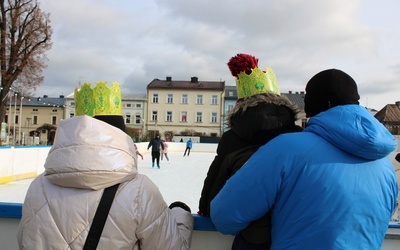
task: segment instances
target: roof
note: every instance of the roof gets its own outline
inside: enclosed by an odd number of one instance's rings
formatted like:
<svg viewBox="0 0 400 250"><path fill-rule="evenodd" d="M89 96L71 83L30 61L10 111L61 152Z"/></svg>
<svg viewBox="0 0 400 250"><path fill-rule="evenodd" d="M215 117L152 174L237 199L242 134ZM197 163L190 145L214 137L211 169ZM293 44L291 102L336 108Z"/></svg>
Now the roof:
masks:
<svg viewBox="0 0 400 250"><path fill-rule="evenodd" d="M237 92L236 86L225 86L225 99L228 100L237 100L238 97Z"/></svg>
<svg viewBox="0 0 400 250"><path fill-rule="evenodd" d="M301 109L302 110L304 110L304 99L305 93L303 91L299 92L294 92L290 91L289 93L280 93L285 96L293 103L297 105L297 107Z"/></svg>
<svg viewBox="0 0 400 250"><path fill-rule="evenodd" d="M64 96L56 97L49 97L45 95L46 96L40 97L24 97L22 100L22 106L41 107L63 107L64 105ZM16 104L14 99L11 100L11 106L20 106L21 104L21 99L17 97L17 102ZM10 101L7 101L7 105L10 105Z"/></svg>
<svg viewBox="0 0 400 250"><path fill-rule="evenodd" d="M375 118L379 121L384 124L400 124L400 103L395 103L397 104L388 104L382 109L377 113L376 112Z"/></svg>
<svg viewBox="0 0 400 250"><path fill-rule="evenodd" d="M223 91L225 87L225 81L198 81L198 77L192 77L190 81L184 81L180 80L178 81L174 81L171 77L167 77L166 80L155 79L147 85L147 89L169 89L196 90L216 90Z"/></svg>

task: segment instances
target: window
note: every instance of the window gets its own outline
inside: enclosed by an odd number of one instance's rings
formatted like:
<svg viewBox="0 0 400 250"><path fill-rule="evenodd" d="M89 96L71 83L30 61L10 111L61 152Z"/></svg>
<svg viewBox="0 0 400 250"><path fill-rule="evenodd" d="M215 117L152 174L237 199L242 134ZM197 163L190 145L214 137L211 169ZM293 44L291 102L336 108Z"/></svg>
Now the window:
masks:
<svg viewBox="0 0 400 250"><path fill-rule="evenodd" d="M156 111L152 111L152 118L151 116L152 121L157 121L158 112Z"/></svg>
<svg viewBox="0 0 400 250"><path fill-rule="evenodd" d="M200 123L201 121L202 123L202 112L196 112L196 122Z"/></svg>
<svg viewBox="0 0 400 250"><path fill-rule="evenodd" d="M218 122L217 119L217 113L216 112L212 112L211 115L211 123L217 123Z"/></svg>
<svg viewBox="0 0 400 250"><path fill-rule="evenodd" d="M218 96L216 95L212 95L211 100L211 104L213 105L217 105L218 103Z"/></svg>
<svg viewBox="0 0 400 250"><path fill-rule="evenodd" d="M52 112L55 113L57 112L57 109L53 109Z"/></svg>
<svg viewBox="0 0 400 250"><path fill-rule="evenodd" d="M141 124L141 118L140 114L136 114L135 117L135 123L137 124Z"/></svg>
<svg viewBox="0 0 400 250"><path fill-rule="evenodd" d="M167 102L168 104L172 104L173 102L173 94L167 94Z"/></svg>
<svg viewBox="0 0 400 250"><path fill-rule="evenodd" d="M33 124L36 125L38 124L38 116L33 116Z"/></svg>
<svg viewBox="0 0 400 250"><path fill-rule="evenodd" d="M73 107L75 106L75 102L70 102L70 106Z"/></svg>
<svg viewBox="0 0 400 250"><path fill-rule="evenodd" d="M8 115L5 115L4 120L5 123L8 123Z"/></svg>
<svg viewBox="0 0 400 250"><path fill-rule="evenodd" d="M228 104L227 108L227 112L230 112L234 107L234 105L232 104Z"/></svg>
<svg viewBox="0 0 400 250"><path fill-rule="evenodd" d="M187 104L188 102L188 95L186 94L182 94L181 104L182 103L183 104Z"/></svg>
<svg viewBox="0 0 400 250"><path fill-rule="evenodd" d="M199 104L203 104L203 95L197 95L197 99L196 103Z"/></svg>
<svg viewBox="0 0 400 250"><path fill-rule="evenodd" d="M55 125L57 124L57 116L52 116L52 123L50 124Z"/></svg>
<svg viewBox="0 0 400 250"><path fill-rule="evenodd" d="M126 124L130 124L131 122L131 117L130 113L129 113L125 115L125 122Z"/></svg>
<svg viewBox="0 0 400 250"><path fill-rule="evenodd" d="M127 103L126 106L127 108L131 108L132 106L132 104L131 103Z"/></svg>
<svg viewBox="0 0 400 250"><path fill-rule="evenodd" d="M158 94L153 94L152 101L154 103L158 103Z"/></svg>
<svg viewBox="0 0 400 250"><path fill-rule="evenodd" d="M18 122L19 118L18 120L19 116L17 114L15 117L15 124L18 124Z"/></svg>
<svg viewBox="0 0 400 250"><path fill-rule="evenodd" d="M183 122L187 122L187 112L186 111L182 111L181 114L181 121Z"/></svg>
<svg viewBox="0 0 400 250"><path fill-rule="evenodd" d="M141 108L143 106L140 104L136 104L136 108Z"/></svg>
<svg viewBox="0 0 400 250"><path fill-rule="evenodd" d="M233 97L233 92L231 91L229 91L228 94L229 97Z"/></svg>
<svg viewBox="0 0 400 250"><path fill-rule="evenodd" d="M70 118L74 117L74 113L72 111L69 115Z"/></svg>
<svg viewBox="0 0 400 250"><path fill-rule="evenodd" d="M33 112L38 112L38 109L33 109Z"/></svg>
<svg viewBox="0 0 400 250"><path fill-rule="evenodd" d="M172 111L167 111L166 116L166 121L171 122L172 122Z"/></svg>

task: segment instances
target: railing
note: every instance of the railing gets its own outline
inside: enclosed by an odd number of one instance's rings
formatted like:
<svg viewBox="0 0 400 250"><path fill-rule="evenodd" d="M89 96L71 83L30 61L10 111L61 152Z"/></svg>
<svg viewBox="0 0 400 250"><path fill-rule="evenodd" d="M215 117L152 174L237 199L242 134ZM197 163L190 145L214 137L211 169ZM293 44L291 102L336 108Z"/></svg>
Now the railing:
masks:
<svg viewBox="0 0 400 250"><path fill-rule="evenodd" d="M193 214L195 223L193 232L191 250L213 250L230 249L233 240L233 236L223 235L217 231L209 218ZM22 203L4 203L0 202L0 235L1 249L13 250L18 249L17 236L18 225L22 214ZM400 223L390 223L387 234L381 249L384 250L400 250Z"/></svg>

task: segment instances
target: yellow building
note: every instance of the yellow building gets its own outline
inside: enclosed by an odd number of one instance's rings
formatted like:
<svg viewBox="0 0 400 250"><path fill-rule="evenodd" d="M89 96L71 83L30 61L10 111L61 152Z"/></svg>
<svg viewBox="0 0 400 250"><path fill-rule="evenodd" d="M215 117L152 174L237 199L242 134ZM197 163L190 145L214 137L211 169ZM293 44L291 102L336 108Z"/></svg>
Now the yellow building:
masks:
<svg viewBox="0 0 400 250"><path fill-rule="evenodd" d="M155 133L160 133L164 138L169 138L176 134L195 136L208 136L217 137L221 136L223 108L225 81L199 81L197 77L191 77L190 81L174 81L170 76L164 80L155 79L147 85L147 95L148 103L146 112L147 118L145 128L149 136L153 137Z"/></svg>

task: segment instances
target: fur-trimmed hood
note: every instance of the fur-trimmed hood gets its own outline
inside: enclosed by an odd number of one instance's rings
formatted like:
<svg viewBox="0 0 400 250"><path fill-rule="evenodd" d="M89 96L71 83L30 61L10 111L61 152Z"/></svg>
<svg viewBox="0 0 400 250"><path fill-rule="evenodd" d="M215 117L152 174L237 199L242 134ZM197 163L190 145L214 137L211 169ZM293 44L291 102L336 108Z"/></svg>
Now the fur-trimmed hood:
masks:
<svg viewBox="0 0 400 250"><path fill-rule="evenodd" d="M300 110L296 105L289 101L287 97L270 93L265 93L251 96L239 101L228 115L227 120L228 125L240 138L257 143L264 143L277 135L281 133L301 131L301 128L295 125L295 121Z"/></svg>

